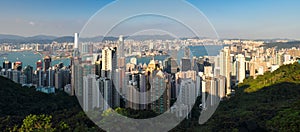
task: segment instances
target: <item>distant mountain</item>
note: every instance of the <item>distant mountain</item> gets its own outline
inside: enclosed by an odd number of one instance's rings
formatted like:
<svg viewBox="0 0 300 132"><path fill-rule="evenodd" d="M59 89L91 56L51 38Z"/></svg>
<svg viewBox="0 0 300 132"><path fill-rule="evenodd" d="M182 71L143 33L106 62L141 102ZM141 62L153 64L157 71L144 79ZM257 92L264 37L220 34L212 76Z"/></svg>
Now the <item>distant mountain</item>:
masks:
<svg viewBox="0 0 300 132"><path fill-rule="evenodd" d="M265 43L263 47L269 48L276 47L277 47L277 49L287 48L291 48L294 47L299 48L300 46L300 41L293 41L289 42L273 42Z"/></svg>
<svg viewBox="0 0 300 132"><path fill-rule="evenodd" d="M68 36L58 37L54 36L40 35L29 37L25 37L14 35L10 35L0 34L0 43L9 43L16 44L33 43L37 43L44 44L51 43L55 41L56 42L62 43L63 42L68 42L70 43L74 41L74 37L72 36ZM136 36L126 36L123 38L127 39L131 39L139 41L146 40L171 40L175 39L174 37L167 35L138 35ZM109 36L103 37L105 36L95 36L97 37L81 38L80 38L82 42L92 42L111 41L117 41L118 39L118 37Z"/></svg>
<svg viewBox="0 0 300 132"><path fill-rule="evenodd" d="M67 42L70 43L74 42L74 37L70 36L63 36L65 37L61 37L51 40L59 43Z"/></svg>
<svg viewBox="0 0 300 132"><path fill-rule="evenodd" d="M37 40L53 40L59 38L55 36L39 35L36 35L38 36L29 37L26 39Z"/></svg>
<svg viewBox="0 0 300 132"><path fill-rule="evenodd" d="M130 39L131 39L139 41L146 40L172 40L176 38L169 35L138 35L136 36L132 36L128 37L128 36L125 38Z"/></svg>
<svg viewBox="0 0 300 132"><path fill-rule="evenodd" d="M10 40L11 38L11 40L15 39L22 40L20 39L25 39L26 37L19 36L15 35L12 35L0 34L0 40L5 39Z"/></svg>

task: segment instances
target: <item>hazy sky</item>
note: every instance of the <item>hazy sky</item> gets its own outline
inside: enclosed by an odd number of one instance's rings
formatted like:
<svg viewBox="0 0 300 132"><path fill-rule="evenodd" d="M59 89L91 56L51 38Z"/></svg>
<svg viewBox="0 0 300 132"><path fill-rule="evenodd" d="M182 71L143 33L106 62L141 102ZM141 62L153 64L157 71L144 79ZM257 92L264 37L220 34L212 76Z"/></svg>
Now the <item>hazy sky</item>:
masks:
<svg viewBox="0 0 300 132"><path fill-rule="evenodd" d="M205 14L218 33L221 38L247 38L251 39L266 38L283 38L300 39L300 0L216 0L188 0L188 2L195 6ZM80 32L88 19L100 9L113 1L110 0L1 0L0 5L0 34L10 34L28 36L40 35L69 36L76 32ZM128 0L127 5L118 10L127 10L126 7L135 8L134 3ZM113 12L106 18L102 18L109 22L112 18L117 16L116 13L123 13L121 12ZM159 8L170 8L166 5L162 4ZM193 15L186 14L188 17L192 17L189 20L193 21ZM176 10L170 9L169 12L176 12ZM183 16L186 12L179 12ZM135 28L133 25L131 28ZM179 10L180 6L177 7Z"/></svg>

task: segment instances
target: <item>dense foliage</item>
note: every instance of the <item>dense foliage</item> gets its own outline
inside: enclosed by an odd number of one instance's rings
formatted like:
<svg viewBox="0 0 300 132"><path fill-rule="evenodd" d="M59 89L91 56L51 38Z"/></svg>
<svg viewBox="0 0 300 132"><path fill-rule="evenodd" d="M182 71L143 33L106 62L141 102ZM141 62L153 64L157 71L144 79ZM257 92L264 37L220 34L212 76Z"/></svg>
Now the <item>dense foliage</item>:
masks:
<svg viewBox="0 0 300 132"><path fill-rule="evenodd" d="M36 92L34 88L22 87L8 79L0 77L0 98L1 96L0 105L0 131L20 131L24 130L24 126L28 126L28 122L33 122L35 123L30 125L35 128L39 128L39 122L44 119L50 123L51 123L49 130L53 130L60 131L66 129L72 131L95 130L100 130L95 124L88 119L77 101L76 97L71 97L64 93L60 91L55 94L50 95ZM44 131L42 127L40 131Z"/></svg>
<svg viewBox="0 0 300 132"><path fill-rule="evenodd" d="M236 95L225 101L222 101L217 110L212 117L207 123L202 126L195 126L195 130L218 131L295 131L300 130L300 111L299 106L300 102L300 64L294 64L283 66L277 70L272 73L269 72L262 76L260 76L255 79L250 78L245 80L244 83L235 88L236 92Z"/></svg>

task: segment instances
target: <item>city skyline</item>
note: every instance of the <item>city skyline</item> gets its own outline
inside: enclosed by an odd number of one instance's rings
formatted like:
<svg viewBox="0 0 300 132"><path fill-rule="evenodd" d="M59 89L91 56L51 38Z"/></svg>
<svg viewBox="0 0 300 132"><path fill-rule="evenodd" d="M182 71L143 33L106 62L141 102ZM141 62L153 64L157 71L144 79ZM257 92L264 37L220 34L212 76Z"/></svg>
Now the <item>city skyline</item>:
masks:
<svg viewBox="0 0 300 132"><path fill-rule="evenodd" d="M273 39L277 38L300 39L298 36L300 30L298 25L299 17L297 17L299 10L296 6L300 3L297 1L292 1L286 2L281 0L279 1L270 1L266 0L262 1L238 1L234 0L225 2L203 1L188 0L187 2L201 11L208 19L214 27L220 38L256 39ZM94 14L100 9L110 5L111 1L106 0L84 1L72 1L72 3L65 1L19 1L16 0L12 1L2 1L1 5L0 14L3 19L0 26L2 30L0 34L8 34L24 36L46 35L61 36L70 36L75 32L79 32L88 20ZM134 6L134 1L132 1L123 6ZM90 37L106 34L99 30L99 34ZM113 15L118 15L119 12L112 12ZM14 4L19 9L11 8ZM155 26L166 26L159 23ZM173 9L168 12L173 12L176 13ZM119 36L117 33L113 36ZM185 17L189 18L189 14ZM124 33L126 36L126 32L120 31ZM202 36L206 38L210 36ZM111 22L109 19L107 23Z"/></svg>

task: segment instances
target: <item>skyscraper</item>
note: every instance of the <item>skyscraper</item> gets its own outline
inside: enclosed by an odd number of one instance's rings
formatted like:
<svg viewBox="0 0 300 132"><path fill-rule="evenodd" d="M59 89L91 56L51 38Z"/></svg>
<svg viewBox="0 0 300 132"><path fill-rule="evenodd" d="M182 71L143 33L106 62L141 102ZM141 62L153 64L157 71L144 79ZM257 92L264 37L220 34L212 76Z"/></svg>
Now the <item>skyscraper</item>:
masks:
<svg viewBox="0 0 300 132"><path fill-rule="evenodd" d="M27 66L24 68L23 73L26 77L26 83L28 84L32 84L33 82L33 67L32 67L28 65L29 66Z"/></svg>
<svg viewBox="0 0 300 132"><path fill-rule="evenodd" d="M237 71L237 77L238 83L243 83L244 78L245 80L246 74L245 59L244 55L240 54L238 54L237 57L237 67L236 65Z"/></svg>
<svg viewBox="0 0 300 132"><path fill-rule="evenodd" d="M78 49L79 47L79 34L78 33L74 33L74 45L73 49Z"/></svg>
<svg viewBox="0 0 300 132"><path fill-rule="evenodd" d="M37 70L41 70L43 68L43 64L41 60L39 60L36 62L36 66Z"/></svg>
<svg viewBox="0 0 300 132"><path fill-rule="evenodd" d="M156 112L158 113L162 113L166 111L170 106L170 99L171 97L170 92L171 92L169 88L167 86L167 82L168 82L165 77L164 73L161 71L156 72L158 73L153 73L151 74L155 74L151 80L150 78L151 90L151 94L150 99L153 101L151 105L151 109Z"/></svg>
<svg viewBox="0 0 300 132"><path fill-rule="evenodd" d="M8 69L12 69L12 63L10 61L7 61L3 62L3 69L8 70Z"/></svg>
<svg viewBox="0 0 300 132"><path fill-rule="evenodd" d="M21 71L22 69L22 62L20 61L16 61L14 64L14 65L13 69L16 70Z"/></svg>
<svg viewBox="0 0 300 132"><path fill-rule="evenodd" d="M51 61L52 61L50 56L45 56L44 59L44 71L46 72L51 66Z"/></svg>
<svg viewBox="0 0 300 132"><path fill-rule="evenodd" d="M94 109L95 108L100 108L101 99L100 96L99 80L96 79L99 77L93 74L89 74L89 75L83 77L83 110L86 111L90 111Z"/></svg>
<svg viewBox="0 0 300 132"><path fill-rule="evenodd" d="M231 93L231 65L230 61L231 63L230 53L230 49L229 47L225 47L221 50L220 55L220 75L225 76L226 78L226 93L227 95Z"/></svg>
<svg viewBox="0 0 300 132"><path fill-rule="evenodd" d="M181 59L181 71L184 71L182 72L187 71L191 70L191 60L188 58L185 57Z"/></svg>
<svg viewBox="0 0 300 132"><path fill-rule="evenodd" d="M101 74L103 76L101 77L106 77L110 79L114 79L115 71L117 67L117 49L116 47L112 48L114 47L105 47L102 51L102 72L105 72Z"/></svg>

